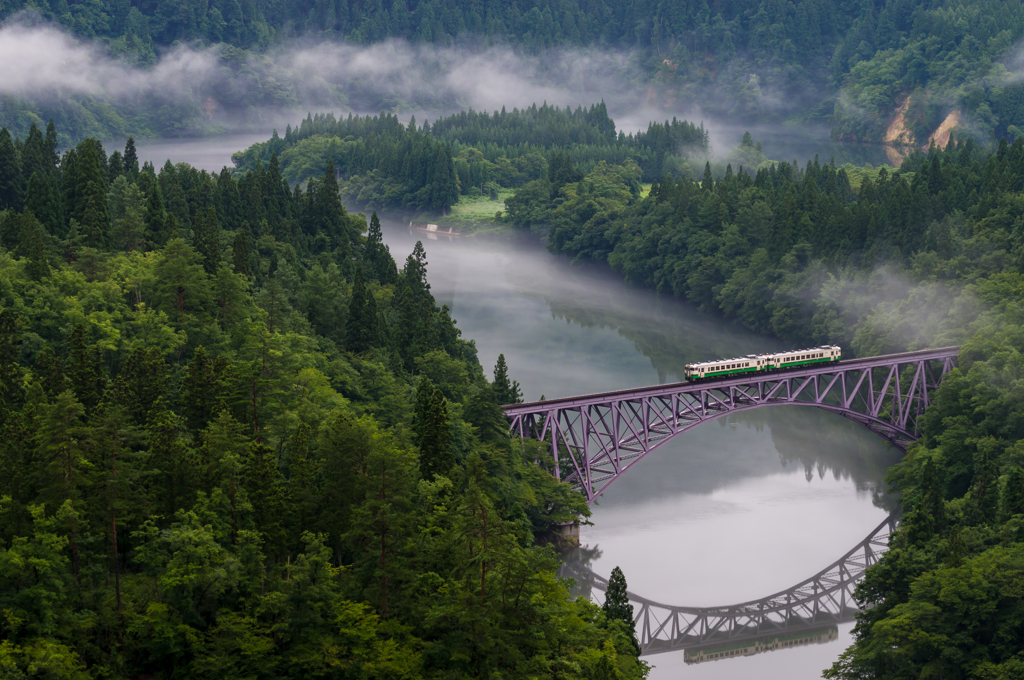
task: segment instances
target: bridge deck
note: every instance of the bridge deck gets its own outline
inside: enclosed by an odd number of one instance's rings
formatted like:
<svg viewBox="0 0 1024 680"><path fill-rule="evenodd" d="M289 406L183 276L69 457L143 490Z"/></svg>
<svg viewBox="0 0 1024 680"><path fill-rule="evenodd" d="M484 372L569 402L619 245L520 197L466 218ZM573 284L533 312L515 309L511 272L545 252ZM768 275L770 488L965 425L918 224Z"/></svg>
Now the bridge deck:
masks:
<svg viewBox="0 0 1024 680"><path fill-rule="evenodd" d="M749 374L734 378L696 382L687 381L583 395L565 397L525 403L505 405L501 407L509 417L526 413L534 413L551 408L559 408L581 406L605 402L613 399L649 397L691 386L695 387L728 387L732 385L745 385L760 379L771 379L781 377L799 377L832 372L838 367L845 369L870 368L876 366L888 365L896 361L941 359L958 350L957 346L947 347L840 361L836 364L831 364L802 369L795 369Z"/></svg>

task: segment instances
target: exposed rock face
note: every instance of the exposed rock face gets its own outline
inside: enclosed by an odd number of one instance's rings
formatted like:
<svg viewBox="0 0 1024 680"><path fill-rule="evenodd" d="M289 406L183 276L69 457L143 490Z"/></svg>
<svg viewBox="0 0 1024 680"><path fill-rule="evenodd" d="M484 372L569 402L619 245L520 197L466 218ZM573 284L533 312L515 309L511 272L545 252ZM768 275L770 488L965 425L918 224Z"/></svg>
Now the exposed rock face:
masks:
<svg viewBox="0 0 1024 680"><path fill-rule="evenodd" d="M960 124L961 112L957 110L953 110L943 121L933 134L929 137L929 143L933 142L939 148L944 148L948 143L953 129Z"/></svg>
<svg viewBox="0 0 1024 680"><path fill-rule="evenodd" d="M893 117L887 129L883 140L885 144L893 145L912 144L914 140L911 132L906 125L910 100L909 95L904 97L898 105Z"/></svg>
<svg viewBox="0 0 1024 680"><path fill-rule="evenodd" d="M949 142L953 129L960 125L962 114L959 110L952 110L934 132L922 143L916 139L908 126L908 115L910 99L908 94L900 100L886 131L883 141L887 145L886 152L891 165L898 166L907 155L912 151L912 147L919 144L922 151L927 151L930 144L934 143L938 148L944 148Z"/></svg>

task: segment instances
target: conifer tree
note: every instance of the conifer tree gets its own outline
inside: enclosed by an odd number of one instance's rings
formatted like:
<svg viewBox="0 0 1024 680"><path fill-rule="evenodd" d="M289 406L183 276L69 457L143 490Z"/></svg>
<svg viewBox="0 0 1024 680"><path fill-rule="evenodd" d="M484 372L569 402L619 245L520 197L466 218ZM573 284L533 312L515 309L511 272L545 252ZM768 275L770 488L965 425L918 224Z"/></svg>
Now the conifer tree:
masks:
<svg viewBox="0 0 1024 680"><path fill-rule="evenodd" d="M11 309L0 310L0 427L5 423L9 415L20 408L23 397L22 374L18 359L20 339L21 335L18 321Z"/></svg>
<svg viewBox="0 0 1024 680"><path fill-rule="evenodd" d="M74 184L73 205L67 216L78 221L90 247L102 248L106 244L110 221L107 203L108 192L102 147L98 141L93 139L86 139L77 146L74 167L72 171Z"/></svg>
<svg viewBox="0 0 1024 680"><path fill-rule="evenodd" d="M136 183L129 181L124 175L114 181L109 192L108 205L112 219L112 244L115 248L124 250L128 252L141 249L145 240L145 221L146 200L144 195Z"/></svg>
<svg viewBox="0 0 1024 680"><path fill-rule="evenodd" d="M237 231L232 243L232 264L234 272L242 276L247 280L251 279L252 273L250 263L251 249L247 229L242 228Z"/></svg>
<svg viewBox="0 0 1024 680"><path fill-rule="evenodd" d="M43 225L50 234L63 235L64 231L63 208L58 189L52 174L45 174L38 172L33 172L29 178L25 196L25 208L30 210Z"/></svg>
<svg viewBox="0 0 1024 680"><path fill-rule="evenodd" d="M45 148L45 140L33 121L30 127L21 156L21 170L23 178L30 178L32 174L38 174L42 177L48 176L53 170L52 162L47 168L47 159L48 155Z"/></svg>
<svg viewBox="0 0 1024 680"><path fill-rule="evenodd" d="M19 211L21 210L23 194L23 179L17 150L6 127L0 129L0 210L9 209Z"/></svg>
<svg viewBox="0 0 1024 680"><path fill-rule="evenodd" d="M376 606L382 618L387 618L396 610L400 611L403 599L408 598L409 587L415 578L410 567L407 554L414 507L413 494L416 479L414 454L397 446L387 435L382 434L376 438L366 458L365 477L361 480L362 502L353 509L351 530L347 537L352 544L364 546L355 565L364 597Z"/></svg>
<svg viewBox="0 0 1024 680"><path fill-rule="evenodd" d="M121 154L119 151L115 150L108 159L107 170L107 181L108 185L112 185L119 178L125 176Z"/></svg>
<svg viewBox="0 0 1024 680"><path fill-rule="evenodd" d="M98 405L106 389L107 383L102 357L102 351L98 345L87 345L84 326L76 323L68 342L68 358L66 372L72 388L79 402L90 411Z"/></svg>
<svg viewBox="0 0 1024 680"><path fill-rule="evenodd" d="M239 194L238 183L232 176L230 171L225 167L217 177L218 215L225 230L236 231L242 227L242 213Z"/></svg>
<svg viewBox="0 0 1024 680"><path fill-rule="evenodd" d="M121 160L124 174L127 175L130 180L135 181L139 175L140 169L136 146L133 136L129 136L127 140L124 153Z"/></svg>
<svg viewBox="0 0 1024 680"><path fill-rule="evenodd" d="M177 169L168 159L159 174L158 179L165 210L176 218L179 228L187 233L191 227L191 218L188 206L181 184Z"/></svg>
<svg viewBox="0 0 1024 680"><path fill-rule="evenodd" d="M974 456L974 474L970 491L973 510L973 519L979 523L990 523L995 520L999 504L998 469L991 451L991 443L983 440L978 445L978 450Z"/></svg>
<svg viewBox="0 0 1024 680"><path fill-rule="evenodd" d="M436 389L430 379L426 376L421 376L417 384L415 396L412 423L412 427L414 438L414 442L417 446L421 445L425 427L427 422L434 393Z"/></svg>
<svg viewBox="0 0 1024 680"><path fill-rule="evenodd" d="M220 236L220 229L216 214L212 207L197 212L193 230L193 247L202 257L204 267L209 275L215 274L220 265L221 259Z"/></svg>
<svg viewBox="0 0 1024 680"><path fill-rule="evenodd" d="M641 651L635 635L633 606L629 603L626 580L621 569L617 565L611 572L605 596L605 601L602 607L607 618L611 621L621 621L631 634L631 638L638 655Z"/></svg>
<svg viewBox="0 0 1024 680"><path fill-rule="evenodd" d="M362 353L367 351L374 345L376 325L376 309L370 311L367 298L373 296L367 290L364 282L362 265L360 264L356 270L346 324L346 344L349 350L355 353Z"/></svg>
<svg viewBox="0 0 1024 680"><path fill-rule="evenodd" d="M60 161L58 153L58 139L54 122L51 118L48 122L44 139L44 162L47 173L53 173L57 167Z"/></svg>
<svg viewBox="0 0 1024 680"><path fill-rule="evenodd" d="M440 390L435 390L431 399L429 411L424 423L420 446L420 471L423 478L429 480L437 476L447 476L450 472L455 463L451 447L451 435L447 401Z"/></svg>
<svg viewBox="0 0 1024 680"><path fill-rule="evenodd" d="M85 196L80 219L81 228L85 244L90 247L102 250L107 246L109 222L105 197L101 196L96 182L89 182L84 192L80 192Z"/></svg>
<svg viewBox="0 0 1024 680"><path fill-rule="evenodd" d="M387 245L383 243L380 221L375 210L371 216L366 240L364 260L367 264L367 277L375 280L384 285L392 284L396 282L398 278L397 266Z"/></svg>
<svg viewBox="0 0 1024 680"><path fill-rule="evenodd" d="M522 394L518 382L509 380L508 369L505 358L503 354L500 353L494 369L494 379L492 383L493 395L498 405L502 405L518 403L522 403Z"/></svg>
<svg viewBox="0 0 1024 680"><path fill-rule="evenodd" d="M1024 469L1018 466L1014 466L1009 471L1004 482L1001 495L1001 514L1004 522L1015 515L1024 515Z"/></svg>
<svg viewBox="0 0 1024 680"><path fill-rule="evenodd" d="M90 465L87 459L84 444L88 436L82 419L86 412L85 406L78 401L70 390L59 395L52 404L40 406L34 422L35 440L41 465L36 470L37 484L41 491L41 497L50 507L55 509L66 504L71 511L67 528L72 556L72 566L76 580L80 573L79 543L78 538L80 489L90 483Z"/></svg>
<svg viewBox="0 0 1024 680"><path fill-rule="evenodd" d="M21 231L19 252L29 260L26 271L33 280L39 281L48 276L50 272L48 252L45 243L45 233L42 226L30 210L26 210L21 219L22 224Z"/></svg>
<svg viewBox="0 0 1024 680"><path fill-rule="evenodd" d="M456 174L450 149L447 144L439 144L434 161L429 191L429 209L444 214L459 199L458 179Z"/></svg>

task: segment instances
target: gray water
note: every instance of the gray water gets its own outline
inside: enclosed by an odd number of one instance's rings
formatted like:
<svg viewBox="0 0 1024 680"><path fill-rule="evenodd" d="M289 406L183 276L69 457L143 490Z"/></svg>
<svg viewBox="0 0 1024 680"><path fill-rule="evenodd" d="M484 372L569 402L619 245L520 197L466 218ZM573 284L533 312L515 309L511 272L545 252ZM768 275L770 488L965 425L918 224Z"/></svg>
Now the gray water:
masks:
<svg viewBox="0 0 1024 680"><path fill-rule="evenodd" d="M726 605L756 599L787 588L824 568L862 540L889 513L894 501L881 493L886 468L898 459L897 452L868 431L836 415L810 408L789 406L759 409L716 421L682 435L651 454L617 482L596 503L591 525L582 528L581 542L593 571L606 577L616 565L623 569L631 592L668 604L692 606ZM574 267L530 239L514 242L466 238L429 240L386 218L383 222L385 240L400 263L421 238L428 256L428 277L439 304L448 304L464 336L475 340L484 369L489 373L500 353L504 353L512 377L521 383L526 401L682 380L682 366L690 361L782 348L778 340L755 335L685 304L626 286L615 274L599 267ZM844 624L835 642L686 666L681 651L649 657L653 678L775 678L793 680L817 678L850 642L850 624Z"/></svg>
<svg viewBox="0 0 1024 680"><path fill-rule="evenodd" d="M787 588L827 566L864 538L888 513L895 501L882 493L885 471L900 456L879 439L845 419L811 408L790 406L759 409L713 422L673 439L624 475L595 503L591 526L583 526L582 539L592 570L604 576L620 565L632 592L663 603L688 606L723 605L759 598ZM517 242L475 239L429 240L385 218L384 237L400 265L420 238L426 246L429 280L439 304L448 304L465 337L474 339L487 374L501 352L528 400L679 381L686 362L782 348L780 341L752 334L685 304L626 286L617 275L602 268L573 267L532 240ZM801 680L817 678L850 643L851 624L844 624L835 642L686 666L681 651L649 657L651 678ZM230 163L230 153L247 145L248 138L165 142L140 148L140 156L162 164L165 157L214 170Z"/></svg>

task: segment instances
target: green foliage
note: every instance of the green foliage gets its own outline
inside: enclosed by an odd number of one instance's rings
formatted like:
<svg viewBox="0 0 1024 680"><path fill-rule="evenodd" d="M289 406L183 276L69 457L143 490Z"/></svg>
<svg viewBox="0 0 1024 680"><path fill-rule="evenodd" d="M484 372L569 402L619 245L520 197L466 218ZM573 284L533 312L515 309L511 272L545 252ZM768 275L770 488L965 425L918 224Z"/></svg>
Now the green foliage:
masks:
<svg viewBox="0 0 1024 680"><path fill-rule="evenodd" d="M414 208L445 214L464 195L485 189L496 194L499 187L517 187L546 178L554 199L564 184L579 181L581 168L589 171L608 162L625 165L649 181L675 173L684 156L704 157L709 151L708 133L703 127L676 120L650 124L646 132L616 136L604 103L587 108L563 109L546 105L489 114L470 111L438 119L430 129L402 125L396 116L383 113L378 116L334 118L333 114L309 116L296 129L288 128L283 138L277 136L234 155L235 164L252 171L280 156L282 173L289 181L302 182L319 175L331 164L346 178L340 186L343 197L354 202L387 208Z"/></svg>
<svg viewBox="0 0 1024 680"><path fill-rule="evenodd" d="M553 676L560 668L584 677L644 678L647 673L625 631L588 602L570 600L551 551L534 544L533 536L589 513L582 498L538 466L530 442L511 442L493 400L474 351L430 293L424 249L418 245L399 275L377 232L365 249L360 223L329 195L330 173L310 192L293 192L268 169L226 182L182 165L166 165L159 178L128 163L105 194L108 224L93 224L94 247L41 240L49 275L35 276L33 252L0 250L0 665L10 677L185 676L304 678ZM261 225L249 251L250 279L211 258L252 219ZM83 170L89 144L54 166L71 210L92 190L62 179ZM194 245L177 235L160 245L149 237L164 212L180 211ZM360 296L365 305L355 316L376 333L363 351L353 351L345 328ZM424 376L417 391L403 361ZM232 187L257 202L233 202ZM404 337L398 327L412 318L412 334Z"/></svg>

